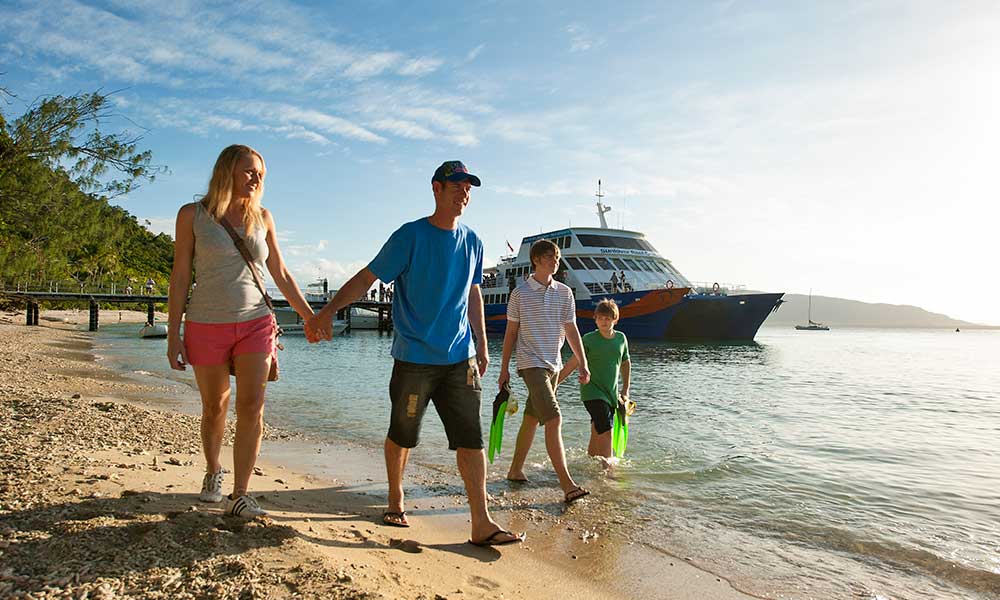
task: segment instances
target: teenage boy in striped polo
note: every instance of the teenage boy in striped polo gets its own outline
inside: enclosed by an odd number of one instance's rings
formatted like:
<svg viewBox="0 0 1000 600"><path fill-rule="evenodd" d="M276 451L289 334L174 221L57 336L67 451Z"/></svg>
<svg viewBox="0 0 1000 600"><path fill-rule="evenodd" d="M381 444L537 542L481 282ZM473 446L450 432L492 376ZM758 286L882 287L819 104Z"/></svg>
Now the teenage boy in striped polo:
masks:
<svg viewBox="0 0 1000 600"><path fill-rule="evenodd" d="M565 502L569 504L589 494L573 480L568 471L561 431L561 417L556 395L557 378L562 367L560 351L564 341L568 341L579 364L579 381L585 385L590 379L588 365L575 319L575 300L569 287L552 278L559 266L560 250L552 241L542 239L534 243L529 251L534 273L511 293L508 301L506 333L503 346L502 361L498 383L501 387L510 379L509 364L516 345L517 371L528 387L528 397L521 427L518 434L513 458L507 477L510 481L527 481L523 468L539 422L544 426L546 448L564 495Z"/></svg>

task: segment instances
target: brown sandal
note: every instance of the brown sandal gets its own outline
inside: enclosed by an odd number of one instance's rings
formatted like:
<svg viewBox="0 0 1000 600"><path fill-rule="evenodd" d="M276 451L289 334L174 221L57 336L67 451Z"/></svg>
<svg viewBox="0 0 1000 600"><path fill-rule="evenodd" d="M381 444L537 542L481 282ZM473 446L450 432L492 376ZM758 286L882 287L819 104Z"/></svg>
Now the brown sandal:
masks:
<svg viewBox="0 0 1000 600"><path fill-rule="evenodd" d="M565 503L569 505L582 498L590 495L590 492L581 487L578 487L570 491L565 494Z"/></svg>

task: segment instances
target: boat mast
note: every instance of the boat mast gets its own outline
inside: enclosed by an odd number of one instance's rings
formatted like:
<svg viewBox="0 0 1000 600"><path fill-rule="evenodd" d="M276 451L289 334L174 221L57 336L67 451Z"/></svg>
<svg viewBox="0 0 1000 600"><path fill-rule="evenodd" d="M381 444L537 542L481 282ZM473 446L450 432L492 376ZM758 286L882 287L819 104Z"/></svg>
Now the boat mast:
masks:
<svg viewBox="0 0 1000 600"><path fill-rule="evenodd" d="M808 324L812 325L811 314L811 289L810 289L808 301Z"/></svg>
<svg viewBox="0 0 1000 600"><path fill-rule="evenodd" d="M596 204L601 228L605 229L609 229L605 216L605 213L611 210L611 207L603 205L602 200L604 196L601 190L601 181L599 178L598 185L598 189L595 195L598 199Z"/></svg>

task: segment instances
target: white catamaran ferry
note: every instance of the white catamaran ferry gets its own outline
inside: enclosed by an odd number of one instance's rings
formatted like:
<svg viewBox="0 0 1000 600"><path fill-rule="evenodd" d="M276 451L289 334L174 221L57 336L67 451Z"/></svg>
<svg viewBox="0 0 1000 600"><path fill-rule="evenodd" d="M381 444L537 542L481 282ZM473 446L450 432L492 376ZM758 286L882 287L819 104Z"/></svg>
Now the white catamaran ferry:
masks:
<svg viewBox="0 0 1000 600"><path fill-rule="evenodd" d="M600 228L572 227L523 238L517 253L499 258L498 266L485 269L482 291L484 297L488 332L499 333L505 331L507 300L510 292L532 272L529 254L531 244L540 239L549 239L560 248L562 259L555 277L573 290L576 299L578 328L584 333L595 329L593 307L604 298L614 299L620 307L620 321L616 327L631 338L681 340L752 340L766 317L781 304L783 293L741 293L718 284L696 285L687 279L638 232L609 228L604 215L610 208L602 203L599 182L597 207Z"/></svg>

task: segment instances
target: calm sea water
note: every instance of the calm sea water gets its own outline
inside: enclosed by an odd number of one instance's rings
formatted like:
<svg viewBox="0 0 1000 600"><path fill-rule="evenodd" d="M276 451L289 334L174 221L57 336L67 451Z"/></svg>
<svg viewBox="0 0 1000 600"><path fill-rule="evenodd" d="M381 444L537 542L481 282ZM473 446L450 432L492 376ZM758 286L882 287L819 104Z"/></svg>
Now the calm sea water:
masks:
<svg viewBox="0 0 1000 600"><path fill-rule="evenodd" d="M751 344L687 344L632 342L633 395L640 409L632 419L628 455L611 480L593 481L600 474L584 453L590 425L573 380L560 388L571 469L588 485L644 523L633 535L635 541L677 552L732 578L744 588L792 598L1000 598L1000 332L846 329L815 333L764 327ZM349 438L380 446L388 423L387 384L391 368L390 339L371 332L360 332L312 347L301 337L285 336L281 381L269 387L268 421L335 440ZM121 369L190 381L192 377L167 373L164 341L137 340L134 326L110 325L98 335L99 352ZM415 461L453 466L438 420L429 413ZM487 424L499 359L500 339L491 339L493 363L485 379L483 422ZM520 417L507 426L504 457L489 468L492 479L504 476ZM544 463L544 447L539 438L528 460ZM529 474L544 484L551 469L539 469ZM513 391L523 404L524 390L518 379Z"/></svg>

